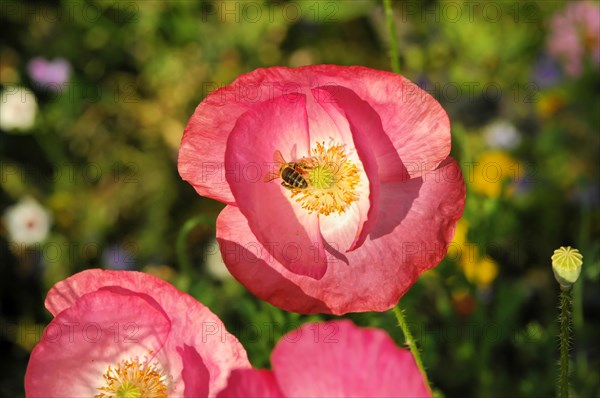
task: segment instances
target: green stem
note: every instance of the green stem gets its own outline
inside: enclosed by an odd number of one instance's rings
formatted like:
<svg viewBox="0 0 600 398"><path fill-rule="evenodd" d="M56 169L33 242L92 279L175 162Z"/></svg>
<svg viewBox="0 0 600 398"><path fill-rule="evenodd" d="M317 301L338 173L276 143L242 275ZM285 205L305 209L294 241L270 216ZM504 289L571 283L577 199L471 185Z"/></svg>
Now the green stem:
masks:
<svg viewBox="0 0 600 398"><path fill-rule="evenodd" d="M401 329L405 337L405 341L414 357L416 363L419 369L423 376L424 381L427 387L431 393L431 389L429 381L421 359L420 353L417 347L416 342L411 333L407 322L402 309L400 307L400 303L393 308L394 314Z"/></svg>
<svg viewBox="0 0 600 398"><path fill-rule="evenodd" d="M560 297L560 316L559 320L560 324L560 364L558 390L558 398L568 398L569 378L569 345L570 341L571 303L570 290L561 290Z"/></svg>
<svg viewBox="0 0 600 398"><path fill-rule="evenodd" d="M398 49L397 35L392 7L391 0L383 0L388 31L390 43L390 51L391 65L393 72L400 74L399 54Z"/></svg>
<svg viewBox="0 0 600 398"><path fill-rule="evenodd" d="M201 224L207 225L215 229L215 220L207 215L200 215L186 221L178 233L176 244L177 257L182 272L190 277L195 273L190 260L187 254L187 238L190 232L196 227Z"/></svg>

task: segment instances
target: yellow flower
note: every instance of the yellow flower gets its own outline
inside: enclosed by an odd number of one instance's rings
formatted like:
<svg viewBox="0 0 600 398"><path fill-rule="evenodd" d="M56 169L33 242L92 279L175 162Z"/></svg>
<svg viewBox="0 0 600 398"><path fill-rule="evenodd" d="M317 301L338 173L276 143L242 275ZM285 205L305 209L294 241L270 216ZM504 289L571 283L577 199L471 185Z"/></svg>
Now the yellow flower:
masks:
<svg viewBox="0 0 600 398"><path fill-rule="evenodd" d="M458 260L465 247L465 243L467 243L467 234L469 227L469 223L464 219L460 219L456 225L455 229L454 236L448 248L446 257L451 260Z"/></svg>
<svg viewBox="0 0 600 398"><path fill-rule="evenodd" d="M478 248L473 245L465 245L465 250L462 252L459 263L467 279L473 283L480 287L487 287L494 281L498 274L498 265L493 259L488 256L481 257Z"/></svg>
<svg viewBox="0 0 600 398"><path fill-rule="evenodd" d="M465 243L467 240L467 234L469 227L469 222L464 219L460 219L456 225L454 236L451 242L462 247Z"/></svg>
<svg viewBox="0 0 600 398"><path fill-rule="evenodd" d="M494 260L487 256L479 260L479 261L476 265L476 274L475 281L478 285L483 286L488 286L494 281L498 274L498 268L497 264Z"/></svg>
<svg viewBox="0 0 600 398"><path fill-rule="evenodd" d="M541 118L548 118L552 116L559 110L564 107L565 101L564 96L559 93L549 93L541 96L539 100L536 104L536 110L538 114Z"/></svg>
<svg viewBox="0 0 600 398"><path fill-rule="evenodd" d="M498 197L502 190L502 185L508 180L513 184L521 178L525 172L522 164L507 153L503 151L496 150L483 152L474 164L471 175L468 175L467 179L471 184L474 191L481 194L491 197ZM508 188L507 193L510 194L514 190L514 186Z"/></svg>

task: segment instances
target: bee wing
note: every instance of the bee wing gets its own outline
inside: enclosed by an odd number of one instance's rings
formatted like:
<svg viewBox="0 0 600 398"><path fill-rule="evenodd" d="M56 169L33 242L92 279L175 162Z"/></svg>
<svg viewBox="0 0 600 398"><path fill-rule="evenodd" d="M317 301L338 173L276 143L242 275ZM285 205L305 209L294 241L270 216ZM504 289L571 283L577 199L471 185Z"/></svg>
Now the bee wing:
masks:
<svg viewBox="0 0 600 398"><path fill-rule="evenodd" d="M278 178L280 177L280 170L282 166L286 163L280 151L276 149L273 155L273 160L275 164L275 165L274 169L270 169L266 174L263 179L264 182L268 182Z"/></svg>
<svg viewBox="0 0 600 398"><path fill-rule="evenodd" d="M269 182L280 177L279 174L280 173L276 170L269 170L265 175L263 179L264 182Z"/></svg>
<svg viewBox="0 0 600 398"><path fill-rule="evenodd" d="M281 165L286 163L286 162L283 157L283 156L279 150L275 150L274 154L273 155L273 161L278 164Z"/></svg>

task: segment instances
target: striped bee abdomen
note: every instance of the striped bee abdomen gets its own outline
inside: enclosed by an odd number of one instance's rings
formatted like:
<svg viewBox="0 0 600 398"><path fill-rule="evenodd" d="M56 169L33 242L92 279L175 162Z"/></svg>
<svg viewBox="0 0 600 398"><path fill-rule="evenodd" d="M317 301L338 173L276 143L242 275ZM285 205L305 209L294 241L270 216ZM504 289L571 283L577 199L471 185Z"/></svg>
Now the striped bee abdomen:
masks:
<svg viewBox="0 0 600 398"><path fill-rule="evenodd" d="M281 173L281 177L283 181L282 185L287 188L291 188L304 189L308 187L308 184L304 177L293 167L286 165L282 167Z"/></svg>

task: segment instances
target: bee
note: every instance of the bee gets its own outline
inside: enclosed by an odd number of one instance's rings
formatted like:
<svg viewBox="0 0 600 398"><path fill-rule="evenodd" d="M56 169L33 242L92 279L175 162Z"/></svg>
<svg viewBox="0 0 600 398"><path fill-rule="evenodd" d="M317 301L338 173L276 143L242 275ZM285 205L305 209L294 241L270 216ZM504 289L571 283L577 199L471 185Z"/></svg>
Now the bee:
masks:
<svg viewBox="0 0 600 398"><path fill-rule="evenodd" d="M272 171L266 175L264 181L268 182L278 178L282 179L281 185L287 189L305 189L309 187L309 181L306 177L306 170L311 168L305 161L293 162L286 162L283 157L280 151L276 150L274 153L273 158L274 162L279 165L278 169L274 172Z"/></svg>

